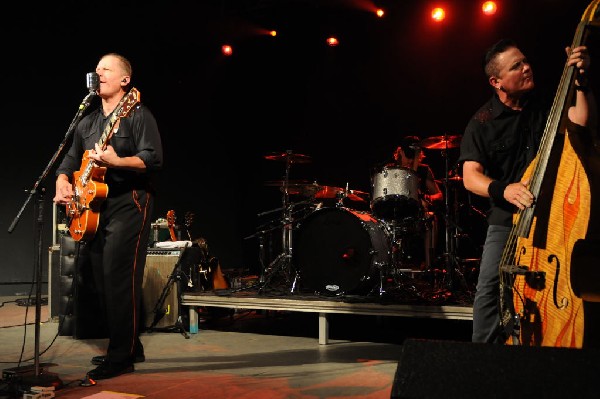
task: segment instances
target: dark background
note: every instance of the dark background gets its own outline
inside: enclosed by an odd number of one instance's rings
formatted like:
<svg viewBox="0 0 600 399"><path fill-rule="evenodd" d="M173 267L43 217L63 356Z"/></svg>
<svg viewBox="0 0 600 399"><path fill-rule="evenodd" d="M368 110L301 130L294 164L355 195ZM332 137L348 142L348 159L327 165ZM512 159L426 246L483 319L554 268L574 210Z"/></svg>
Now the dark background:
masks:
<svg viewBox="0 0 600 399"><path fill-rule="evenodd" d="M3 118L0 220L6 232L0 235L0 295L24 291L33 274L37 252L33 200L19 214L38 178L48 190L44 197L43 262L47 270L47 250L52 240L52 198L54 194L54 168L42 176L63 140L86 92L85 73L93 71L101 54L115 51L127 56L133 64L133 83L158 120L166 155L154 220L174 209L181 225L185 213L192 212L191 236L206 238L211 252L221 260L222 268L258 271L258 242L253 235L259 226L278 224L279 211L259 218L259 214L282 206L282 195L278 188L264 184L285 177L285 162L266 160L263 156L288 150L311 157L312 162L292 165L289 178L370 192L373 166L388 160L402 135L429 137L461 134L470 117L491 93L479 66L484 49L501 37L513 37L531 60L538 86L556 88L565 63L564 47L570 44L588 2L571 0L499 0L499 11L492 19L481 16L479 1L445 0L448 13L445 23L433 25L428 17L433 1L378 1L387 12L383 19L375 17L372 3L359 1L304 0L222 1L127 1L113 2L62 1L34 5L22 2L3 14L2 33ZM445 176L446 163L453 169L459 149L451 149L445 158L440 150L426 150L427 159L438 178ZM233 56L224 58L219 49L225 41L235 46ZM334 33L342 42L338 47L327 47L324 39ZM462 201L485 204L461 192ZM14 231L8 232L18 213L20 217ZM275 38L264 34L271 29L279 31Z"/></svg>

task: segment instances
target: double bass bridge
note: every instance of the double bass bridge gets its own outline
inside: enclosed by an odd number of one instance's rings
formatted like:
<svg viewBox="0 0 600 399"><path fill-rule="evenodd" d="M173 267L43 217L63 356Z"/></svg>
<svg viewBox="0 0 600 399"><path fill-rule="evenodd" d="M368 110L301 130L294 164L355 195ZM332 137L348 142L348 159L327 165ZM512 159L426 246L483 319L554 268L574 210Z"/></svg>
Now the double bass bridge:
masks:
<svg viewBox="0 0 600 399"><path fill-rule="evenodd" d="M542 271L531 271L527 266L515 265L504 265L500 268L501 272L508 274L512 277L519 275L524 276L525 282L532 288L537 290L541 290L545 287L546 277L546 272Z"/></svg>

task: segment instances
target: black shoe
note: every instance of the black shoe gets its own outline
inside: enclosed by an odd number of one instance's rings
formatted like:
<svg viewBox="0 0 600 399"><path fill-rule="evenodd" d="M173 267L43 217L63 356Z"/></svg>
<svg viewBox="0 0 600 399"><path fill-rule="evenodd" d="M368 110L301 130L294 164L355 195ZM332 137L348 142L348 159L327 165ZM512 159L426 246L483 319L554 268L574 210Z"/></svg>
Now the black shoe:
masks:
<svg viewBox="0 0 600 399"><path fill-rule="evenodd" d="M106 358L106 355L100 355L98 356L93 356L91 360L91 364L96 365L102 365ZM145 356L146 355L142 354L140 355L136 355L134 359L134 363L140 363L145 361Z"/></svg>
<svg viewBox="0 0 600 399"><path fill-rule="evenodd" d="M96 368L88 372L87 375L88 378L94 380L99 380L112 378L123 374L130 373L134 371L134 367L132 363L118 363L104 362Z"/></svg>

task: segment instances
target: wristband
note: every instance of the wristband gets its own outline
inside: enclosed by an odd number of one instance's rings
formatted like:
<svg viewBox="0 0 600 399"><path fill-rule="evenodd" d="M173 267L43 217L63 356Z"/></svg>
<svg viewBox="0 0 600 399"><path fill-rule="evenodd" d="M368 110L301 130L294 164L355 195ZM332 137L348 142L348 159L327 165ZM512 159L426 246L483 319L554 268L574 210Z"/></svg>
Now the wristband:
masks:
<svg viewBox="0 0 600 399"><path fill-rule="evenodd" d="M506 188L509 184L498 180L494 180L489 184L488 189L488 193L493 200L495 201L499 201L504 200L504 192Z"/></svg>
<svg viewBox="0 0 600 399"><path fill-rule="evenodd" d="M589 88L588 86L576 85L575 86L575 90L578 91L579 91L585 94L589 92Z"/></svg>

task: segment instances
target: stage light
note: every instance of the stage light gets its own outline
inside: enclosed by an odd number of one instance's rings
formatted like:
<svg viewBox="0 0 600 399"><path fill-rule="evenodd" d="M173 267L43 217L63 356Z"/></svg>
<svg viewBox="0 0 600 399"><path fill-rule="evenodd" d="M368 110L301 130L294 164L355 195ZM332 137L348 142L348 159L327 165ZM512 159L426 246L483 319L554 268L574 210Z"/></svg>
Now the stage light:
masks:
<svg viewBox="0 0 600 399"><path fill-rule="evenodd" d="M329 46L334 47L338 45L339 43L338 39L334 37L328 37L326 41Z"/></svg>
<svg viewBox="0 0 600 399"><path fill-rule="evenodd" d="M495 14L497 10L497 6L496 2L492 1L487 1L482 4L482 10L484 14L489 16Z"/></svg>
<svg viewBox="0 0 600 399"><path fill-rule="evenodd" d="M268 33L273 37L277 36L277 31L273 30L272 30Z"/></svg>
<svg viewBox="0 0 600 399"><path fill-rule="evenodd" d="M231 56L233 51L233 50L232 46L228 45L222 45L221 50L222 54L226 56Z"/></svg>
<svg viewBox="0 0 600 399"><path fill-rule="evenodd" d="M383 17L385 13L383 9L377 9L376 11L376 15L381 18L382 17Z"/></svg>
<svg viewBox="0 0 600 399"><path fill-rule="evenodd" d="M437 7L433 9L431 13L431 18L436 22L440 22L444 20L445 18L445 11L444 9L440 7Z"/></svg>

